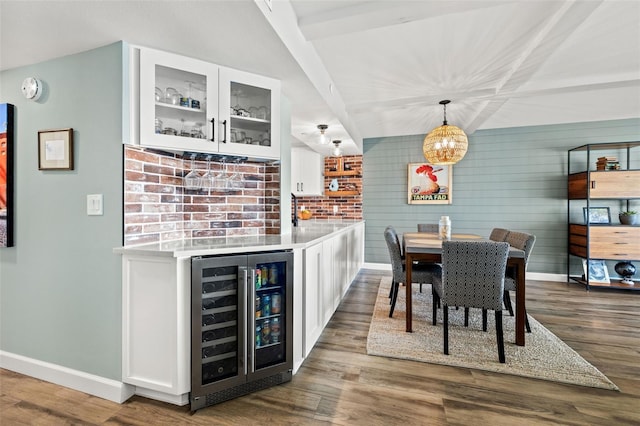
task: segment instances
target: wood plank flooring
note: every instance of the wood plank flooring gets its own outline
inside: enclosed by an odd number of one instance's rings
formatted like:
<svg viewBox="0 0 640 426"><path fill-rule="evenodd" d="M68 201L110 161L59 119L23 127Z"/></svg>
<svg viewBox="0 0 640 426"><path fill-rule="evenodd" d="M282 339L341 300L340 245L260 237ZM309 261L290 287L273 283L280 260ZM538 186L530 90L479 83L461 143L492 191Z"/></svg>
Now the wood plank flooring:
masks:
<svg viewBox="0 0 640 426"><path fill-rule="evenodd" d="M379 281L391 272L362 270L312 352L292 382L201 410L192 415L186 407L178 407L136 396L121 405L5 370L0 370L0 422L1 426L18 425L244 425L257 423L267 425L311 425L332 424L355 425L466 425L470 424L513 425L639 425L640 419L640 294L614 291L586 291L581 285L553 282L531 281L527 283L528 312L616 383L622 391L618 392L561 384L475 370L366 356L366 339Z"/></svg>

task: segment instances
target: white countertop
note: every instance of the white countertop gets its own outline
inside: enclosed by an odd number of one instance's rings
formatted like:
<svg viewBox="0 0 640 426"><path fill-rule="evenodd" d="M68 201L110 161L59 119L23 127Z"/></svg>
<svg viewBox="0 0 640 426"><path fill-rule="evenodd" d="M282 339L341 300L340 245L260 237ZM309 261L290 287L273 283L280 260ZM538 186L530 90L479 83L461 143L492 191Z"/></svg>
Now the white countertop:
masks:
<svg viewBox="0 0 640 426"><path fill-rule="evenodd" d="M155 256L186 257L219 254L241 253L256 251L282 250L300 248L304 248L331 237L334 234L345 230L364 222L355 220L341 221L299 220L299 227L292 227L292 234L276 235L243 236L205 238L177 240L159 243L152 243L114 248L114 252L120 254L131 254Z"/></svg>

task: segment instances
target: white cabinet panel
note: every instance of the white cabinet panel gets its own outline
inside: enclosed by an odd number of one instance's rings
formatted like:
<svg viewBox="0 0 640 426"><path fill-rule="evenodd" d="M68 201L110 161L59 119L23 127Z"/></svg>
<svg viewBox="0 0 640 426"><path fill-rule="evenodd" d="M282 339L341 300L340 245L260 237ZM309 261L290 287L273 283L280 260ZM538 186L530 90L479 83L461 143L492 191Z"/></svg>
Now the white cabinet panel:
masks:
<svg viewBox="0 0 640 426"><path fill-rule="evenodd" d="M184 284L189 282L189 261L182 259L124 255L123 260L123 349L122 382L171 395L180 395L188 393L190 389L190 326L189 322L190 304L190 287Z"/></svg>
<svg viewBox="0 0 640 426"><path fill-rule="evenodd" d="M307 149L292 149L291 162L291 192L298 196L302 196L323 195L323 178L324 160L321 154L315 152Z"/></svg>
<svg viewBox="0 0 640 426"><path fill-rule="evenodd" d="M305 324L304 357L308 355L322 332L324 326L323 322L322 301L321 295L323 270L323 245L320 243L306 249L304 257L305 261L304 267L305 291L305 307L304 311L305 319Z"/></svg>

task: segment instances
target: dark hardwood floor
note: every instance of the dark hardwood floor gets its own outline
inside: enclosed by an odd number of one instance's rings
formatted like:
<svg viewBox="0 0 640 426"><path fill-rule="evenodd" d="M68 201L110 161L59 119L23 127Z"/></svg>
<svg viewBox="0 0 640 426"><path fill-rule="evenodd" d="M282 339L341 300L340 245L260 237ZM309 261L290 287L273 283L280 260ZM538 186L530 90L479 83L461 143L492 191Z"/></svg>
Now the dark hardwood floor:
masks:
<svg viewBox="0 0 640 426"><path fill-rule="evenodd" d="M568 385L474 370L375 357L366 355L366 340L372 311L380 278L391 273L362 269L310 355L292 382L201 410L191 415L188 409L137 397L121 405L5 370L0 371L1 397L0 425L183 425L246 424L281 425L287 424L404 425L452 424L531 425L561 424L582 425L640 425L640 294L614 291L586 291L581 285L553 282L527 281L527 311L621 387L619 392Z"/></svg>

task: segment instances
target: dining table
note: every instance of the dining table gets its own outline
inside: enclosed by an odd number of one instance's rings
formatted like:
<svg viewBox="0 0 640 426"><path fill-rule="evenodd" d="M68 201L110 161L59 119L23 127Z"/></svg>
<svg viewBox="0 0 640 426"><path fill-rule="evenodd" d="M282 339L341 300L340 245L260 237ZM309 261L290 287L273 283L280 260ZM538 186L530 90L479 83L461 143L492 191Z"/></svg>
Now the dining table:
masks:
<svg viewBox="0 0 640 426"><path fill-rule="evenodd" d="M442 263L442 240L438 233L426 232L409 232L403 234L404 254L406 265L411 265L416 261L423 261L437 263ZM512 267L515 273L516 289L515 334L516 345L525 346L525 320L526 316L525 299L525 255L524 251L510 246L508 255L507 266ZM406 267L406 331L412 333L412 285L407 283L412 283L412 267ZM466 241L470 240L485 241L491 241L479 235L471 234L452 234L450 240L455 241Z"/></svg>

